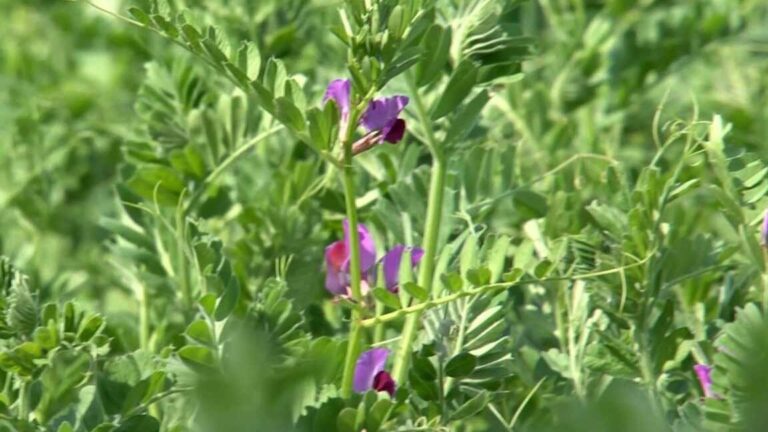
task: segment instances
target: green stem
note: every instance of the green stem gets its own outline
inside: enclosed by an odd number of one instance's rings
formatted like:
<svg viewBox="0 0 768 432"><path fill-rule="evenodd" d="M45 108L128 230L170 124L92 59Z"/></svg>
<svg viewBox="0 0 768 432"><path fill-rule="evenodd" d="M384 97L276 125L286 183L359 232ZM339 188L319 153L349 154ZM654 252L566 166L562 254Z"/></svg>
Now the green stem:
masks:
<svg viewBox="0 0 768 432"><path fill-rule="evenodd" d="M352 301L359 305L362 299L361 284L360 248L356 204L354 177L352 162L353 156L351 138L354 128L351 124L356 124L357 116L352 112L341 143L343 148L344 155L343 176L343 182L348 225L350 253L350 286ZM362 316L358 309L353 309L351 313L351 325L343 372L341 391L342 397L347 398L351 396L355 364L361 350L361 342L362 330L360 323Z"/></svg>
<svg viewBox="0 0 768 432"><path fill-rule="evenodd" d="M149 350L150 327L150 320L149 291L145 283L141 283L138 301L139 301L139 340L141 349L147 351Z"/></svg>
<svg viewBox="0 0 768 432"><path fill-rule="evenodd" d="M250 140L239 147L222 161L203 181L196 191L192 194L191 198L186 206L186 213L189 213L200 201L204 197L207 190L214 181L231 166L237 162L260 143L271 136L284 129L284 126L276 126L254 137Z"/></svg>
<svg viewBox="0 0 768 432"><path fill-rule="evenodd" d="M539 279L529 279L510 282L500 282L462 291L434 299L430 299L424 302L414 304L383 315L378 315L361 321L361 325L366 328L374 326L378 324L395 320L411 314L418 314L423 311L428 309L455 301L464 297L470 297L500 289L547 283L552 282L581 280L595 278L613 274L620 273L629 269L643 265L656 253L654 249L643 259L634 263L610 269L575 275L559 277L554 277Z"/></svg>
<svg viewBox="0 0 768 432"><path fill-rule="evenodd" d="M186 214L180 202L176 212L176 240L177 266L180 288L182 299L183 312L186 317L192 310L192 300L191 283L189 279L189 272L187 267L186 244Z"/></svg>
<svg viewBox="0 0 768 432"><path fill-rule="evenodd" d="M442 151L438 147L433 131L432 124L415 82L415 78L411 76L408 82L420 122L426 137L427 143L433 158L432 169L423 242L424 255L420 264L420 271L418 279L418 284L427 290L431 290L437 250L437 241L441 223L446 173L446 161ZM402 332L400 345L394 361L393 372L394 381L404 383L411 352L411 347L417 331L421 316L421 309L419 312L407 316Z"/></svg>
<svg viewBox="0 0 768 432"><path fill-rule="evenodd" d="M24 421L28 421L29 417L29 398L28 385L27 381L22 379L20 383L19 390L18 400L19 406L19 418Z"/></svg>
<svg viewBox="0 0 768 432"><path fill-rule="evenodd" d="M418 281L419 286L429 289L432 285L433 275L437 250L437 241L441 220L444 185L445 181L445 163L439 158L435 158L433 168L429 195L424 244L425 253L420 264L420 271ZM408 315L403 328L401 340L394 364L393 371L393 377L396 382L404 382L410 356L411 348L421 317L421 312Z"/></svg>
<svg viewBox="0 0 768 432"><path fill-rule="evenodd" d="M380 342L384 339L384 323L379 323L375 326L374 331L373 341L375 345ZM375 308L375 315L378 316L382 315L384 312L384 306L381 302L377 302Z"/></svg>

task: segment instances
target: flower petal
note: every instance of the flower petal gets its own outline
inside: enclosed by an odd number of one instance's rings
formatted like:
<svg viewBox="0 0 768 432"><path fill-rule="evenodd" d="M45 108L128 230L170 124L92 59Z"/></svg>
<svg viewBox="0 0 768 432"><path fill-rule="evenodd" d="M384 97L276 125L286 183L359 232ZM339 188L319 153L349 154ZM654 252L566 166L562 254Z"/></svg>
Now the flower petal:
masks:
<svg viewBox="0 0 768 432"><path fill-rule="evenodd" d="M768 210L766 210L764 217L762 226L761 231L761 242L764 247L768 247Z"/></svg>
<svg viewBox="0 0 768 432"><path fill-rule="evenodd" d="M416 247L407 247L403 245L395 245L391 250L386 253L382 260L386 288L393 292L397 291L399 283L399 272L403 254L406 250L410 250L411 256L411 264L414 268L420 262L424 254L423 249Z"/></svg>
<svg viewBox="0 0 768 432"><path fill-rule="evenodd" d="M405 96L393 96L395 97L382 98L371 101L364 114L361 120L362 125L370 132L377 130L381 131L387 127L391 128L401 112L409 102L409 98Z"/></svg>
<svg viewBox="0 0 768 432"><path fill-rule="evenodd" d="M347 288L349 284L349 279L346 273L342 272L331 271L327 271L326 276L325 283L325 287L331 294L336 295L343 295L347 293Z"/></svg>
<svg viewBox="0 0 768 432"><path fill-rule="evenodd" d="M366 226L362 224L358 224L358 232L360 248L360 252L361 274L365 273L376 264L376 253L375 244L371 235ZM346 219L344 222L345 241L349 250L351 251L349 236L349 224ZM345 265L345 269L349 270L349 260Z"/></svg>
<svg viewBox="0 0 768 432"><path fill-rule="evenodd" d="M323 101L326 102L330 99L334 100L341 114L342 118L347 118L350 109L351 87L350 81L345 79L337 79L330 82L328 87L324 96Z"/></svg>
<svg viewBox="0 0 768 432"><path fill-rule="evenodd" d="M419 264L424 254L424 250L421 248L417 247L413 247L411 250L411 256L412 264L414 267Z"/></svg>
<svg viewBox="0 0 768 432"><path fill-rule="evenodd" d="M328 291L335 295L340 295L346 293L347 278L343 269L347 262L349 255L346 242L339 240L326 247L325 252L326 275L325 286Z"/></svg>
<svg viewBox="0 0 768 432"><path fill-rule="evenodd" d="M369 390L373 389L374 381L379 372L383 371L390 351L385 348L374 348L361 354L357 361L354 375L353 388L355 392L363 393Z"/></svg>
<svg viewBox="0 0 768 432"><path fill-rule="evenodd" d="M391 250L387 252L383 258L383 269L386 288L391 291L394 291L398 285L399 281L399 270L403 252L405 251L405 245L395 245Z"/></svg>
<svg viewBox="0 0 768 432"><path fill-rule="evenodd" d="M342 268L349 258L349 251L346 242L342 241L337 241L326 247L325 252L325 258L326 264L329 268L337 271L342 269Z"/></svg>
<svg viewBox="0 0 768 432"><path fill-rule="evenodd" d="M698 364L694 366L694 370L702 387L705 397L713 397L714 395L711 388L712 386L712 380L710 375L712 368L704 364Z"/></svg>

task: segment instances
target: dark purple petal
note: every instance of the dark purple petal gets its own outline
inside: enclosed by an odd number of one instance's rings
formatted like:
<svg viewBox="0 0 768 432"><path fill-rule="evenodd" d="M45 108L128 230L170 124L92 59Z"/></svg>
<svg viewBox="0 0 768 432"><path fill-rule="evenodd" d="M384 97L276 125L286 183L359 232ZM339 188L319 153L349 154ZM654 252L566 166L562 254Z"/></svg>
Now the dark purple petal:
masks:
<svg viewBox="0 0 768 432"><path fill-rule="evenodd" d="M395 144L402 140L406 130L406 124L405 120L401 119L396 119L391 126L382 131L383 135L385 141Z"/></svg>
<svg viewBox="0 0 768 432"><path fill-rule="evenodd" d="M391 376L387 371L382 370L374 377L373 388L376 392L386 391L390 396L394 396L395 390L395 382Z"/></svg>
<svg viewBox="0 0 768 432"><path fill-rule="evenodd" d="M353 385L353 390L359 393L363 393L369 390L373 389L375 379L379 372L383 371L389 354L389 350L384 348L374 348L361 354L357 361L355 369Z"/></svg>
<svg viewBox="0 0 768 432"><path fill-rule="evenodd" d="M705 398L714 397L714 394L711 389L712 385L712 380L710 376L712 368L704 364L698 364L694 366L695 372L701 385Z"/></svg>
<svg viewBox="0 0 768 432"><path fill-rule="evenodd" d="M375 244L372 237L364 224L358 224L358 232L360 248L361 275L365 273L376 264L376 253ZM345 235L344 240L349 247L349 225L347 219L344 222L344 229ZM349 261L345 265L345 269L349 270Z"/></svg>
<svg viewBox="0 0 768 432"><path fill-rule="evenodd" d="M361 122L368 131L382 131L386 128L392 128L399 115L408 103L410 98L403 96L395 96L393 97L377 99L371 101L361 120Z"/></svg>
<svg viewBox="0 0 768 432"><path fill-rule="evenodd" d="M331 82L328 87L324 96L323 101L326 102L330 99L334 100L341 114L342 118L346 118L348 116L350 108L351 88L350 81L345 79L336 79Z"/></svg>
<svg viewBox="0 0 768 432"><path fill-rule="evenodd" d="M768 210L766 210L763 221L761 231L761 242L764 247L768 247Z"/></svg>

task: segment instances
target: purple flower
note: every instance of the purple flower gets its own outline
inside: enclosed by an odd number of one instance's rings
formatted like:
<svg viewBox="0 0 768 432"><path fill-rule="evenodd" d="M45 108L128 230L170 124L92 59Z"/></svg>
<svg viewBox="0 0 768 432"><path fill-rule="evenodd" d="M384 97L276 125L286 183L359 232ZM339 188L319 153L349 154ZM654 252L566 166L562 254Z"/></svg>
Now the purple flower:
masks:
<svg viewBox="0 0 768 432"><path fill-rule="evenodd" d="M364 393L370 390L374 390L378 392L385 391L392 397L395 391L395 383L391 376L384 368L389 354L389 350L384 348L374 348L361 354L357 361L355 369L353 387L354 391L360 393Z"/></svg>
<svg viewBox="0 0 768 432"><path fill-rule="evenodd" d="M334 100L339 110L342 120L346 120L349 114L351 103L351 85L349 80L343 79L335 79L329 84L323 99L323 103L329 100Z"/></svg>
<svg viewBox="0 0 768 432"><path fill-rule="evenodd" d="M705 397L707 398L716 397L712 389L712 380L710 375L712 368L704 364L697 364L693 367L695 372L701 385Z"/></svg>
<svg viewBox="0 0 768 432"><path fill-rule="evenodd" d="M410 100L407 96L397 96L375 99L370 102L360 121L369 134L356 144L356 154L361 153L383 140L394 144L402 140L406 129L406 121L398 117ZM334 100L339 109L341 117L341 131L346 130L346 123L349 118L351 107L351 84L349 80L343 79L335 79L329 84L322 101Z"/></svg>
<svg viewBox="0 0 768 432"><path fill-rule="evenodd" d="M411 248L403 245L395 245L383 258L383 268L386 288L393 292L397 292L399 287L399 271L403 253L407 250L410 250L411 254L411 263L412 267L418 265L422 258L424 253L423 249L416 247Z"/></svg>
<svg viewBox="0 0 768 432"><path fill-rule="evenodd" d="M761 229L761 242L764 247L768 247L768 210L766 210L763 221Z"/></svg>
<svg viewBox="0 0 768 432"><path fill-rule="evenodd" d="M325 288L334 295L342 295L347 294L347 289L350 284L350 276L349 272L351 251L349 225L346 219L343 224L344 228L344 239L335 242L326 247L325 251L326 273ZM366 227L362 224L358 224L358 230L360 250L361 272L364 276L376 265L376 253L374 241Z"/></svg>
<svg viewBox="0 0 768 432"><path fill-rule="evenodd" d="M408 103L410 99L406 96L394 96L392 97L376 99L371 102L362 117L361 122L366 129L370 132L378 131L386 142L397 143L403 138L406 128L405 120L398 118L400 114Z"/></svg>

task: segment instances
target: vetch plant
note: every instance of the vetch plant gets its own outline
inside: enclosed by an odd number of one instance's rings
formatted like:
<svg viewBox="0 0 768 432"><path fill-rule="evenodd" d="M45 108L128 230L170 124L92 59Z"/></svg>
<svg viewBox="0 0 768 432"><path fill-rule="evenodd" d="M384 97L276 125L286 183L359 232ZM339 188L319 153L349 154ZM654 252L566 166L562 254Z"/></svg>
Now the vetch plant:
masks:
<svg viewBox="0 0 768 432"><path fill-rule="evenodd" d="M764 2L741 0L642 1L446 0L209 0L119 2L4 3L9 25L0 26L0 100L0 147L0 430L71 432L262 431L656 431L762 430L766 419L768 303L768 169L760 144L767 126L765 61L759 49L768 11Z"/></svg>

